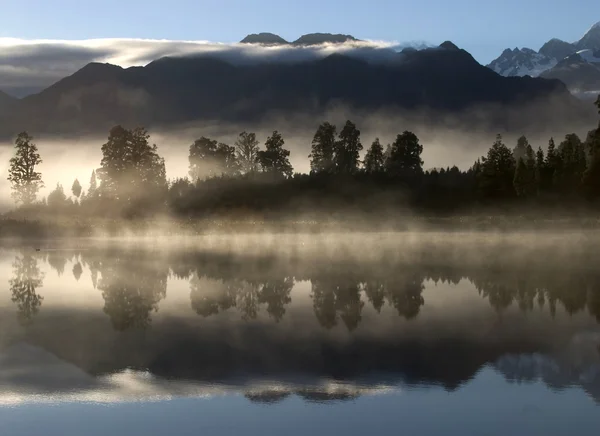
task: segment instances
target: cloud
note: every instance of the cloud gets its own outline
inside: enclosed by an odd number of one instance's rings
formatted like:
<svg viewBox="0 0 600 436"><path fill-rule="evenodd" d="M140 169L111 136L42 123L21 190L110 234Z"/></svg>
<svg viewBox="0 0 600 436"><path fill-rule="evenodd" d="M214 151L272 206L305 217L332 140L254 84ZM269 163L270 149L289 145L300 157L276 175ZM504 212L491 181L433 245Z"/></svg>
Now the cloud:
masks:
<svg viewBox="0 0 600 436"><path fill-rule="evenodd" d="M340 53L361 58L371 62L387 61L398 58L398 51L408 47L424 48L428 45L422 42L402 43L383 41L365 41L304 47L292 46L262 46L236 43L230 44L201 41L148 40L140 39L97 39L73 41L49 40L27 40L11 38L0 38L0 90L20 97L38 91L75 72L90 62L106 62L124 67L143 66L154 60L167 56L207 56L216 57L235 64L249 64L259 62L301 62L320 58L336 53Z"/></svg>

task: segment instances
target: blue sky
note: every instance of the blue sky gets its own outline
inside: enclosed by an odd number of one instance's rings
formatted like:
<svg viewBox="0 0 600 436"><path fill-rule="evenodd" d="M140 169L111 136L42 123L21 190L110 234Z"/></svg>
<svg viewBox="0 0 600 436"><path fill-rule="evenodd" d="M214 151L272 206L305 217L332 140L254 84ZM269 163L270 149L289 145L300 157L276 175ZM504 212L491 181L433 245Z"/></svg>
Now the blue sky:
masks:
<svg viewBox="0 0 600 436"><path fill-rule="evenodd" d="M359 38L400 41L422 41L438 44L448 39L471 52L480 62L486 63L499 55L500 51L507 47L526 46L537 49L550 38L556 37L570 41L579 39L590 26L600 20L600 2L596 0L547 1L537 0L452 0L400 1L396 0L346 1L306 0L299 2L264 0L203 0L0 0L0 37L13 37L33 39L80 39L110 37L204 40L227 42L237 41L250 32L270 31L292 40L304 33L317 32L349 33Z"/></svg>

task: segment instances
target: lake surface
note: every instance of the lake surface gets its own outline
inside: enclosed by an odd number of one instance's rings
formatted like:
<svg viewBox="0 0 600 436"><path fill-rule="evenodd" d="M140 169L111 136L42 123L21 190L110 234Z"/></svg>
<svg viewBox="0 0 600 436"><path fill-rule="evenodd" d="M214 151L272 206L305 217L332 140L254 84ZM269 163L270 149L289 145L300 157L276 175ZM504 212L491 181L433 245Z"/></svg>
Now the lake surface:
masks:
<svg viewBox="0 0 600 436"><path fill-rule="evenodd" d="M2 245L0 249L0 390L0 435L151 435L245 434L256 435L355 434L598 435L600 418L600 242L589 235L358 234L354 235L269 235L116 241L86 240Z"/></svg>

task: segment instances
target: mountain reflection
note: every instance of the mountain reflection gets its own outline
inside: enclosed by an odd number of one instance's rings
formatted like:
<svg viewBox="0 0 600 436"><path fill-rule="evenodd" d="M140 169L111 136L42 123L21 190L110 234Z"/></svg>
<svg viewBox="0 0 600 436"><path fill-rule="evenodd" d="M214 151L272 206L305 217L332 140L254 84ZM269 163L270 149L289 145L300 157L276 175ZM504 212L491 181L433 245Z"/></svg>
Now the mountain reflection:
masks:
<svg viewBox="0 0 600 436"><path fill-rule="evenodd" d="M101 378L129 371L153 376L153 380L189 381L204 386L224 386L241 392L252 402L273 404L295 395L307 401L346 401L370 391L391 386L439 386L451 392L475 377L482 368L493 368L511 382L542 382L557 389L579 386L600 402L600 326L600 273L595 269L596 258L585 253L564 262L533 256L490 256L489 252L474 258L460 253L450 256L447 251L426 249L401 258L389 251L363 257L349 251L309 256L299 252L254 254L202 251L166 251L111 247L67 252L36 253L20 252L13 260L9 286L12 304L25 328L6 329L5 343L10 344L13 337L60 357L92 377ZM98 297L97 307L51 309L50 291L52 278L59 288L64 279ZM469 291L475 299L454 301L452 309L437 303L435 285L442 283ZM473 300L490 307L485 314L474 314ZM52 268L58 274L45 278L42 266ZM45 280L48 300L40 292ZM44 316L35 318L44 301ZM181 296L176 303L168 302L177 294ZM60 294L64 302L72 294ZM428 305L436 309L434 317Z"/></svg>

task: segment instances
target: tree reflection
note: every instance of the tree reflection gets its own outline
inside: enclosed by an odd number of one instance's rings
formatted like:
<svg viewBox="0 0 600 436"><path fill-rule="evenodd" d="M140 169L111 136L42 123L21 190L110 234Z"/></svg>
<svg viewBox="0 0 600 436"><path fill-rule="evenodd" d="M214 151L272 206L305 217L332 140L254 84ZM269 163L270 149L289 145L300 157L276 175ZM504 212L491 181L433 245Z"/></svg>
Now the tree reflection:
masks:
<svg viewBox="0 0 600 436"><path fill-rule="evenodd" d="M110 317L113 327L120 332L132 328L145 328L151 324L151 312L158 312L158 304L166 295L168 268L160 263L155 264L140 259L128 257L118 257L104 260L96 264L100 275L98 282L98 287L105 301L104 312Z"/></svg>
<svg viewBox="0 0 600 436"><path fill-rule="evenodd" d="M290 277L276 278L268 278L263 281L254 279L248 280L233 278L223 278L218 280L196 273L190 281L190 297L192 309L199 315L207 317L235 307L241 314L243 320L255 320L258 316L261 305L266 305L267 314L277 322L282 319L285 313L285 306L291 302L290 294L295 281Z"/></svg>
<svg viewBox="0 0 600 436"><path fill-rule="evenodd" d="M83 272L83 270L82 266L80 262L77 262L74 266L72 271L74 278L78 281L79 281Z"/></svg>
<svg viewBox="0 0 600 436"><path fill-rule="evenodd" d="M328 278L319 280L312 280L312 293L313 305L316 317L320 324L325 328L329 329L337 325L337 321L338 315L349 331L355 330L358 326L362 318L361 314L365 303L361 299L361 287L359 282L355 282L350 279L333 280Z"/></svg>
<svg viewBox="0 0 600 436"><path fill-rule="evenodd" d="M16 304L18 309L18 319L23 324L27 324L31 322L34 316L38 313L43 301L43 297L36 293L37 288L42 287L44 275L40 270L36 259L30 255L15 256L13 264L13 278L9 280L9 285L12 297L11 298L12 302Z"/></svg>

